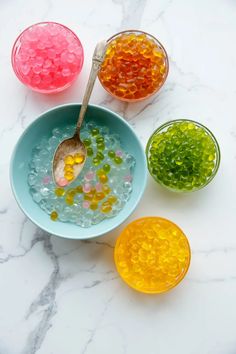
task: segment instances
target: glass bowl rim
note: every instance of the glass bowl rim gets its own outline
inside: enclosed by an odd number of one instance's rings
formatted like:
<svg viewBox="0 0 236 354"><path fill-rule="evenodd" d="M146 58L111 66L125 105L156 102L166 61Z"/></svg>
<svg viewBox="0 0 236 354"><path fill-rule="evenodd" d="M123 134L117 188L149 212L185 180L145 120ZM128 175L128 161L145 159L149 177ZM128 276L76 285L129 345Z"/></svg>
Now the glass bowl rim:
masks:
<svg viewBox="0 0 236 354"><path fill-rule="evenodd" d="M133 29L131 30L124 30L116 33L107 39L107 44L108 44L115 38L123 34L128 33L135 33L144 34L146 35L155 41L161 48L164 53L166 66L166 71L164 79L161 84L155 91L148 95L147 96L135 99L128 99L120 97L117 96L109 91L103 84L100 79L100 77L98 73L98 78L102 86L109 94L110 95L119 100L124 102L128 102L133 103L144 100L149 98L155 94L160 91L167 79L169 72L169 60L168 55L164 46L163 45L156 37L149 33L141 30L137 30Z"/></svg>
<svg viewBox="0 0 236 354"><path fill-rule="evenodd" d="M175 192L184 193L188 193L197 191L203 188L209 184L213 179L217 173L220 165L221 158L221 154L219 144L215 136L211 131L209 128L208 128L203 124L193 120L189 119L178 119L174 120L171 120L166 122L161 125L152 133L147 142L145 152L146 152L147 164L148 169L150 174L156 182L168 189ZM213 172L206 182L202 185L192 190L188 190L184 189L184 190L172 188L167 186L156 178L153 175L150 168L149 157L148 158L149 152L149 151L152 139L155 135L155 134L159 133L164 129L174 124L175 123L180 123L183 122L188 122L193 123L199 127L203 128L206 133L210 136L214 144L216 151L216 157L215 164Z"/></svg>
<svg viewBox="0 0 236 354"><path fill-rule="evenodd" d="M156 294L160 294L168 292L176 287L185 277L189 269L191 261L192 255L190 244L188 238L181 228L175 223L172 221L166 218L158 216L145 216L139 218L132 221L127 225L125 227L120 233L116 241L114 249L114 259L116 268L118 273L120 277L128 286L137 291L141 293L144 293L152 295ZM155 219L159 219L165 221L166 221L177 228L185 239L187 243L188 253L188 261L184 270L177 282L172 286L162 291L146 290L148 289L141 290L125 279L120 273L117 261L117 253L116 251L121 241L122 236L129 226L141 220L147 219L151 219L149 218Z"/></svg>

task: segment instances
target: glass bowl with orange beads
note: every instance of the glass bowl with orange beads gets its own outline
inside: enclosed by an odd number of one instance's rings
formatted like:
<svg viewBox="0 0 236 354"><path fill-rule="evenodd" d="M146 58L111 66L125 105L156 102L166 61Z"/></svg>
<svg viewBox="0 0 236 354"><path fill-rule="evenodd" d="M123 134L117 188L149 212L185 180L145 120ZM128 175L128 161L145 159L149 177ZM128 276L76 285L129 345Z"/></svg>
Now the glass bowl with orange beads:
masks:
<svg viewBox="0 0 236 354"><path fill-rule="evenodd" d="M145 99L156 93L163 85L168 75L169 67L168 56L162 44L153 36L145 32L136 30L128 30L116 34L109 39L106 52L105 57L98 76L101 83L106 91L118 99L124 101L133 102Z"/></svg>
<svg viewBox="0 0 236 354"><path fill-rule="evenodd" d="M118 238L115 246L114 257L117 270L123 280L132 288L140 292L152 294L163 293L175 287L185 276L189 268L191 256L191 252L188 240L182 230L174 223L166 219L159 217L143 217L132 222L124 229Z"/></svg>

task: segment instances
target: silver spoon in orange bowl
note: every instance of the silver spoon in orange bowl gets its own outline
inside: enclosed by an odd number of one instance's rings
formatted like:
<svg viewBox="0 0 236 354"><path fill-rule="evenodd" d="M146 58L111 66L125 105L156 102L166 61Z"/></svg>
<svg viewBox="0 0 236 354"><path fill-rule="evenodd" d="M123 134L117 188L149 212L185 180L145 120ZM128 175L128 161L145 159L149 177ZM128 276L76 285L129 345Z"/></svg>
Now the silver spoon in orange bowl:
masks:
<svg viewBox="0 0 236 354"><path fill-rule="evenodd" d="M87 154L87 150L84 144L81 140L80 135L80 130L84 119L88 104L97 76L98 72L105 56L107 41L101 41L96 45L93 56L92 61L92 65L88 81L85 92L80 111L77 123L75 133L73 137L63 140L58 146L55 152L52 165L53 175L54 180L57 185L61 187L68 185L76 179L81 172L84 166L86 160ZM67 163L72 166L66 175L64 169Z"/></svg>

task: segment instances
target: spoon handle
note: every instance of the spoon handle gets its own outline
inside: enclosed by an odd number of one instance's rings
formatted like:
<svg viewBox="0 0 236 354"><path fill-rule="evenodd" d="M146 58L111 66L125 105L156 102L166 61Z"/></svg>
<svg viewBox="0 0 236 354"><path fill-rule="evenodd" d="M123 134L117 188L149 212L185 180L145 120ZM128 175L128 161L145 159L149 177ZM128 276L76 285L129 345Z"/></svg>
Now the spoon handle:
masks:
<svg viewBox="0 0 236 354"><path fill-rule="evenodd" d="M101 41L96 45L93 56L92 61L92 65L88 81L83 99L79 115L78 122L77 120L76 134L79 134L80 129L86 112L89 100L94 86L97 75L104 58L107 41Z"/></svg>

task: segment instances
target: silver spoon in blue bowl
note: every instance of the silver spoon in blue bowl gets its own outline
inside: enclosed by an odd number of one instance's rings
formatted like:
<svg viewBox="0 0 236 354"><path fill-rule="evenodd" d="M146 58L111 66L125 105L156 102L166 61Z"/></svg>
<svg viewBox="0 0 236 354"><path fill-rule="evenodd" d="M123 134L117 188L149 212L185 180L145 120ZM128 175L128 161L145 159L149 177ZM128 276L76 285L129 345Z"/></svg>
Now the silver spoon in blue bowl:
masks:
<svg viewBox="0 0 236 354"><path fill-rule="evenodd" d="M87 151L86 147L82 141L80 137L80 131L87 109L89 101L97 76L97 75L105 56L107 41L101 41L96 45L93 56L92 61L92 65L88 81L82 103L77 123L75 132L73 136L62 141L58 146L55 152L52 165L53 177L56 184L61 187L65 187L74 181L78 176L81 172L83 168L86 161L87 155ZM65 168L66 165L72 166L66 172Z"/></svg>

